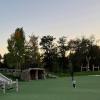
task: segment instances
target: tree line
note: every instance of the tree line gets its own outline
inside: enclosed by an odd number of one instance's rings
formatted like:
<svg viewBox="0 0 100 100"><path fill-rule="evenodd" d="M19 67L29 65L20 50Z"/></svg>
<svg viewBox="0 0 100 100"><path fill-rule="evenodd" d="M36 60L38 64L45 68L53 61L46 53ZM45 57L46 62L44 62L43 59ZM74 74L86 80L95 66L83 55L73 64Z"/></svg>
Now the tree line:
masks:
<svg viewBox="0 0 100 100"><path fill-rule="evenodd" d="M41 67L46 69L47 71L52 72L67 72L69 68L68 69L68 65L69 59L72 63L75 71L80 71L82 65L83 66L87 66L88 63L90 68L91 69L93 65L96 66L100 66L100 48L96 43L96 41L94 37L92 36L89 38L84 37L72 39L68 40L67 37L63 36L58 39L58 41L57 42L56 38L50 35L44 36L40 39L40 43L39 40L38 42L39 38L33 34L30 36L28 41L26 40L25 33L23 29L24 28L17 28L13 34L12 33L10 37L7 41L8 47L7 45L8 53L3 56L3 62L1 61L2 57L0 54L0 67L9 68L13 68L23 70L31 67L32 68Z"/></svg>

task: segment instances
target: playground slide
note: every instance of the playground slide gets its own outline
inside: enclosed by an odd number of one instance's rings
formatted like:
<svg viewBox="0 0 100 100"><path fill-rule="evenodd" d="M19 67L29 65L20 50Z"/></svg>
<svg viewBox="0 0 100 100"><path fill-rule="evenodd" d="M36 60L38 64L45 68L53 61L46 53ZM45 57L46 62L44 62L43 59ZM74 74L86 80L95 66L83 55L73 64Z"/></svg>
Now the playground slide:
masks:
<svg viewBox="0 0 100 100"><path fill-rule="evenodd" d="M16 81L13 81L2 74L0 72L0 87L2 87L4 95L7 88L8 90L11 89L16 88L16 92L18 92L18 80L16 78ZM13 86L14 85L16 86Z"/></svg>
<svg viewBox="0 0 100 100"><path fill-rule="evenodd" d="M0 82L4 82L6 84L11 84L12 82L13 81L2 74L0 72Z"/></svg>

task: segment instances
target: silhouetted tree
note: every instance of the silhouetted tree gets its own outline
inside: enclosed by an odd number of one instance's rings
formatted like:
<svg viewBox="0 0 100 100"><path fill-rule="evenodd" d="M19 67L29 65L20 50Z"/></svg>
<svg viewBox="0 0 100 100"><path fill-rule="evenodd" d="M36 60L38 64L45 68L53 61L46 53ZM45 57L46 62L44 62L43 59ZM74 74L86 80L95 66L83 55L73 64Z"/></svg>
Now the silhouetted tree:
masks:
<svg viewBox="0 0 100 100"><path fill-rule="evenodd" d="M25 62L27 63L26 66L33 67L41 67L40 62L40 56L38 44L38 37L36 37L36 36L32 34L30 37L30 39L26 46L26 52L25 50L26 54L25 59L26 61Z"/></svg>
<svg viewBox="0 0 100 100"><path fill-rule="evenodd" d="M14 32L8 40L8 47L7 47L9 52L6 56L8 66L11 67L13 67L17 69L23 69L23 65L25 61L24 57L25 55L25 37L24 33L23 28L18 28L15 30L15 34Z"/></svg>
<svg viewBox="0 0 100 100"><path fill-rule="evenodd" d="M42 61L44 68L45 68L49 71L53 71L53 69L54 59L57 57L53 57L56 55L56 51L54 43L54 39L56 39L52 36L48 35L49 36L43 36L41 39L40 45L42 50L44 51L42 51L43 53L42 57Z"/></svg>
<svg viewBox="0 0 100 100"><path fill-rule="evenodd" d="M67 62L66 59L67 61L66 52L68 51L68 47L66 37L62 36L64 37L59 38L58 45L58 53L59 57L60 71L62 72L66 71Z"/></svg>

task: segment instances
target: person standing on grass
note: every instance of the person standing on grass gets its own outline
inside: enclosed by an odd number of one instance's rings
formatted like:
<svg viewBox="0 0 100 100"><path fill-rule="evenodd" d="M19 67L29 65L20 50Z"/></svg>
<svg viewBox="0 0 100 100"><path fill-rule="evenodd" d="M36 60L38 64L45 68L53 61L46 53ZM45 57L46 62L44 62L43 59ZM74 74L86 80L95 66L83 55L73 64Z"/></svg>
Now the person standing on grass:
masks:
<svg viewBox="0 0 100 100"><path fill-rule="evenodd" d="M72 82L73 87L76 88L76 81L74 79Z"/></svg>

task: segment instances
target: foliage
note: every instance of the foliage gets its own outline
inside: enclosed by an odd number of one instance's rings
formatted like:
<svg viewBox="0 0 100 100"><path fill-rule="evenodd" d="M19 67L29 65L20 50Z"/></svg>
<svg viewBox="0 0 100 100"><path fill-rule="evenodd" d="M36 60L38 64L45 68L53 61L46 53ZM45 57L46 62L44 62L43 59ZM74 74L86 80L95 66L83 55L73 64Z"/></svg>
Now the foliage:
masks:
<svg viewBox="0 0 100 100"><path fill-rule="evenodd" d="M59 59L59 63L60 71L62 72L66 72L67 65L67 61L66 52L68 51L68 47L66 37L62 36L64 37L59 38L58 45L58 51Z"/></svg>
<svg viewBox="0 0 100 100"><path fill-rule="evenodd" d="M55 66L58 66L56 65L57 63L57 49L54 44L55 43L53 43L55 38L53 36L47 35L49 36L43 36L40 43L41 49L43 50L42 61L44 68L45 68L49 71L51 71L56 70L52 68Z"/></svg>
<svg viewBox="0 0 100 100"><path fill-rule="evenodd" d="M24 33L23 28L18 28L15 30L15 34L14 32L8 40L8 47L7 47L9 52L10 53L6 54L6 59L8 66L12 68L13 67L17 69L23 69L24 59L25 49L25 45L24 47L25 43L25 37Z"/></svg>
<svg viewBox="0 0 100 100"><path fill-rule="evenodd" d="M31 67L40 67L40 56L38 44L38 37L36 37L36 36L32 34L30 37L30 40L27 42L25 52L25 64L26 68Z"/></svg>
<svg viewBox="0 0 100 100"><path fill-rule="evenodd" d="M4 55L4 66L11 68L21 69L22 70L31 67L43 67L47 70L51 72L55 72L60 73L68 71L69 67L67 66L70 59L72 63L74 68L74 71L80 71L82 65L83 66L89 66L91 71L93 65L96 66L100 66L100 48L96 43L94 36L92 36L89 38L84 37L80 38L70 39L68 42L66 36L60 37L58 41L54 41L57 40L52 36L48 35L41 38L40 43L38 41L38 37L33 34L30 36L29 37L29 41L26 41L25 38L25 34L23 30L23 28L17 28L13 34L11 34L11 35L7 42L8 43L7 50L8 48L8 53ZM1 55L0 57L0 64L1 62Z"/></svg>

